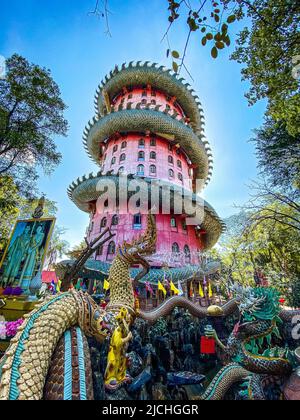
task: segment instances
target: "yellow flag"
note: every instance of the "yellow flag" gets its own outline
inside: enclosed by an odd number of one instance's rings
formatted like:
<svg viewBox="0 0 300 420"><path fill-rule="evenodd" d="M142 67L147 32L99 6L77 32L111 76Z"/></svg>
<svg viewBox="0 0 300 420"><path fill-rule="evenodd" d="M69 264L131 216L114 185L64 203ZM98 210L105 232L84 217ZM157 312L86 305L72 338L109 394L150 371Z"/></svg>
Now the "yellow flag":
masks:
<svg viewBox="0 0 300 420"><path fill-rule="evenodd" d="M174 284L172 280L170 283L170 288L172 292L174 292L175 295L179 295L179 291Z"/></svg>
<svg viewBox="0 0 300 420"><path fill-rule="evenodd" d="M208 291L209 298L212 298L213 296L213 291L210 283L209 282Z"/></svg>
<svg viewBox="0 0 300 420"><path fill-rule="evenodd" d="M204 298L205 297L204 292L200 281L199 283L199 294L200 298Z"/></svg>
<svg viewBox="0 0 300 420"><path fill-rule="evenodd" d="M161 282L159 280L158 282L158 290L163 292L163 293L166 298L167 292L165 288Z"/></svg>
<svg viewBox="0 0 300 420"><path fill-rule="evenodd" d="M110 284L105 278L103 288L104 291L108 291L110 288Z"/></svg>
<svg viewBox="0 0 300 420"><path fill-rule="evenodd" d="M62 282L63 281L59 280L58 281L56 288L57 293L59 293L61 290Z"/></svg>

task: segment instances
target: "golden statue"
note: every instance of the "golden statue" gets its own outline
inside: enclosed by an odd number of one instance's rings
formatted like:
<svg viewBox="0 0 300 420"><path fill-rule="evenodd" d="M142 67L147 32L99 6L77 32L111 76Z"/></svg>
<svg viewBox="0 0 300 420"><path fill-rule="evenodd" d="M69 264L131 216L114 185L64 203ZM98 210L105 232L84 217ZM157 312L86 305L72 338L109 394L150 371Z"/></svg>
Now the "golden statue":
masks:
<svg viewBox="0 0 300 420"><path fill-rule="evenodd" d="M126 353L128 346L128 344L132 338L132 334L129 329L129 326L131 322L131 316L126 308L122 308L116 318L118 325L113 334L111 339L109 352L108 355L108 362L105 374L105 385L109 388L114 388L125 382L129 379L126 372L127 368L127 362Z"/></svg>

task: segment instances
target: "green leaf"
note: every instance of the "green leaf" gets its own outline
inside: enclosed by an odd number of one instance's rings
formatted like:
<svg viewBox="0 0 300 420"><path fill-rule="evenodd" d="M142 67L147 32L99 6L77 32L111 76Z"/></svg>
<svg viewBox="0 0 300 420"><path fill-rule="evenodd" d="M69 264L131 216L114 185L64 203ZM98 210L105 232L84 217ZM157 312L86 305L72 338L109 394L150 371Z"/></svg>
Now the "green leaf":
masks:
<svg viewBox="0 0 300 420"><path fill-rule="evenodd" d="M236 16L234 15L232 15L228 17L227 22L227 23L231 24L231 23L235 22L236 18Z"/></svg>
<svg viewBox="0 0 300 420"><path fill-rule="evenodd" d="M179 67L177 63L175 62L173 62L172 65L173 69L175 73L178 73Z"/></svg>
<svg viewBox="0 0 300 420"><path fill-rule="evenodd" d="M218 56L218 49L215 47L213 47L211 51L211 55L215 60Z"/></svg>
<svg viewBox="0 0 300 420"><path fill-rule="evenodd" d="M172 52L172 57L176 59L179 59L180 55L178 51L174 50Z"/></svg>

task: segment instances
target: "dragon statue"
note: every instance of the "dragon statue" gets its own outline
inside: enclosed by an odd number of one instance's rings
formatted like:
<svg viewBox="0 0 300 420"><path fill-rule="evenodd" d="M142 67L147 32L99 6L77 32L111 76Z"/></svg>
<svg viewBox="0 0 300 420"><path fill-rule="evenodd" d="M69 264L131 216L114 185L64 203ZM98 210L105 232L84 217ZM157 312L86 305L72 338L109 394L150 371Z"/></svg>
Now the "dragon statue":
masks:
<svg viewBox="0 0 300 420"><path fill-rule="evenodd" d="M108 281L110 282L110 302L105 310L100 308L89 295L73 290L55 296L45 300L37 306L35 310L29 314L25 315L25 320L0 363L0 400L26 400L57 399L66 400L79 399L84 400L93 399L90 356L86 337L91 337L101 342L111 340L108 362L107 380L108 384L125 380L124 369L116 353L122 354L122 350L114 348L120 344L124 346L129 339L128 334L124 341L122 324L127 331L136 317L134 290L134 283L149 270L149 265L144 257L154 252L156 244L156 227L154 217L149 214L147 230L142 236L131 244L125 243L119 247L116 257L111 267ZM132 264L141 264L144 268L141 274L132 282L129 275L129 269Z"/></svg>

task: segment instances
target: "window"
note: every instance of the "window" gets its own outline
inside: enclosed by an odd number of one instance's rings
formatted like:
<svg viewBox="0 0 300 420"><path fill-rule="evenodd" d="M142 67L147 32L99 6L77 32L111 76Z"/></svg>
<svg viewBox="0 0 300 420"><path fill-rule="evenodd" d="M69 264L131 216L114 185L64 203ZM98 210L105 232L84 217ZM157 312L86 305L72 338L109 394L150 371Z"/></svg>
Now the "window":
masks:
<svg viewBox="0 0 300 420"><path fill-rule="evenodd" d="M171 218L171 227L173 228L177 228L177 225L176 218Z"/></svg>
<svg viewBox="0 0 300 420"><path fill-rule="evenodd" d="M144 148L145 146L145 140L144 139L140 139L139 142L139 146L140 148Z"/></svg>
<svg viewBox="0 0 300 420"><path fill-rule="evenodd" d="M172 156L168 156L168 163L173 165L174 164L174 160Z"/></svg>
<svg viewBox="0 0 300 420"><path fill-rule="evenodd" d="M96 252L96 256L102 256L103 254L103 245L98 247Z"/></svg>
<svg viewBox="0 0 300 420"><path fill-rule="evenodd" d="M120 158L120 162L122 162L126 160L126 156L123 152L123 154L121 154Z"/></svg>
<svg viewBox="0 0 300 420"><path fill-rule="evenodd" d="M132 94L128 94L128 100L132 99L133 95Z"/></svg>
<svg viewBox="0 0 300 420"><path fill-rule="evenodd" d="M116 162L116 157L113 157L111 161L111 165L114 165Z"/></svg>
<svg viewBox="0 0 300 420"><path fill-rule="evenodd" d="M118 145L115 145L113 149L113 153L117 152L118 148Z"/></svg>
<svg viewBox="0 0 300 420"><path fill-rule="evenodd" d="M185 260L188 263L190 263L191 259L191 255L190 250L187 244L184 248Z"/></svg>
<svg viewBox="0 0 300 420"><path fill-rule="evenodd" d="M169 171L169 176L170 178L174 178L174 172L171 168Z"/></svg>
<svg viewBox="0 0 300 420"><path fill-rule="evenodd" d="M108 247L108 255L115 255L116 251L116 246L114 242L113 241L111 242L110 243Z"/></svg>
<svg viewBox="0 0 300 420"><path fill-rule="evenodd" d="M153 152L153 150L150 154L150 159L155 160L156 160L156 152Z"/></svg>
<svg viewBox="0 0 300 420"><path fill-rule="evenodd" d="M180 168L181 170L182 166L182 162L179 160L177 160L177 164L178 168Z"/></svg>
<svg viewBox="0 0 300 420"><path fill-rule="evenodd" d="M178 179L182 182L183 182L183 176L180 172L178 175Z"/></svg>
<svg viewBox="0 0 300 420"><path fill-rule="evenodd" d="M156 139L154 138L153 137L150 141L150 146L152 147L156 147Z"/></svg>
<svg viewBox="0 0 300 420"><path fill-rule="evenodd" d="M156 104L156 100L151 100L151 105L155 106Z"/></svg>
<svg viewBox="0 0 300 420"><path fill-rule="evenodd" d="M141 102L142 105L147 105L147 99L143 99Z"/></svg>
<svg viewBox="0 0 300 420"><path fill-rule="evenodd" d="M173 151L173 147L170 143L168 146L169 151L173 152L171 151Z"/></svg>
<svg viewBox="0 0 300 420"><path fill-rule="evenodd" d="M170 110L171 109L170 105L167 104L166 106L166 110Z"/></svg>
<svg viewBox="0 0 300 420"><path fill-rule="evenodd" d="M124 149L127 147L127 142L125 141L123 142L122 143L121 148Z"/></svg>
<svg viewBox="0 0 300 420"><path fill-rule="evenodd" d="M156 166L155 165L151 165L150 168L150 174L153 176L155 176L157 172Z"/></svg>
<svg viewBox="0 0 300 420"><path fill-rule="evenodd" d="M147 92L145 89L142 93L142 97L147 97Z"/></svg>
<svg viewBox="0 0 300 420"><path fill-rule="evenodd" d="M172 246L172 253L176 254L179 253L180 253L180 249L178 244L176 243L175 242Z"/></svg>
<svg viewBox="0 0 300 420"><path fill-rule="evenodd" d="M182 230L186 232L187 231L187 227L186 220L183 220L182 223Z"/></svg>
<svg viewBox="0 0 300 420"><path fill-rule="evenodd" d="M103 218L101 222L101 228L105 228L107 225L107 218Z"/></svg>
<svg viewBox="0 0 300 420"><path fill-rule="evenodd" d="M142 225L142 218L141 214L136 214L135 216L134 214L133 223L133 228L136 229L141 229Z"/></svg>
<svg viewBox="0 0 300 420"><path fill-rule="evenodd" d="M138 160L141 161L145 161L145 153L143 152L139 152L138 155Z"/></svg>
<svg viewBox="0 0 300 420"><path fill-rule="evenodd" d="M120 167L119 170L119 174L121 174L125 172L125 168L124 167Z"/></svg>
<svg viewBox="0 0 300 420"><path fill-rule="evenodd" d="M151 91L151 95L152 97L156 97L156 92L155 91Z"/></svg>
<svg viewBox="0 0 300 420"><path fill-rule="evenodd" d="M119 219L118 215L114 215L112 219L112 226L117 226L119 223Z"/></svg>
<svg viewBox="0 0 300 420"><path fill-rule="evenodd" d="M137 175L142 176L144 176L145 171L144 170L144 165L139 165L137 169Z"/></svg>

